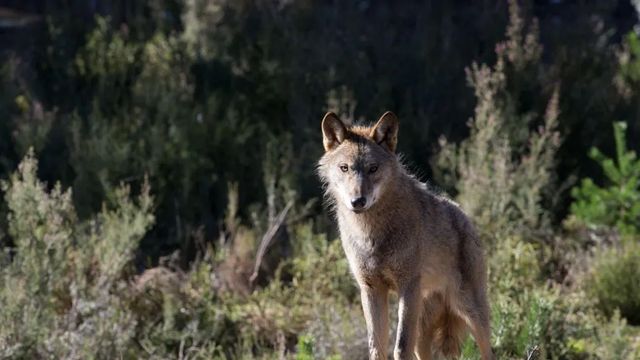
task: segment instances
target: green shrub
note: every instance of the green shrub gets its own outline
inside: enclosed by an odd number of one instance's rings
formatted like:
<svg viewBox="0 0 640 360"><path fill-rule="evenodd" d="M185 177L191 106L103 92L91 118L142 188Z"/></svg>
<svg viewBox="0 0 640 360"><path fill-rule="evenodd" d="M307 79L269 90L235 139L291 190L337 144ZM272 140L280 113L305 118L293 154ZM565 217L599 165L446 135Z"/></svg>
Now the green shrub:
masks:
<svg viewBox="0 0 640 360"><path fill-rule="evenodd" d="M626 98L631 98L633 95L638 93L638 86L640 83L640 40L637 33L631 30L625 37L622 48L618 55L619 67L615 80L619 93Z"/></svg>
<svg viewBox="0 0 640 360"><path fill-rule="evenodd" d="M383 12L374 2L363 7L295 1L274 8L269 3L155 0L132 6L123 22L99 18L74 30L73 19L52 15L42 53L25 62L18 56L0 67L0 136L0 173L8 174L30 146L42 156L41 176L73 185L74 192L57 185L50 189L36 177L36 161L30 154L3 187L6 202L0 203L0 325L0 358L300 359L367 358L366 328L356 288L339 242L328 238L330 225L312 200L320 194L312 169L320 151L316 121L324 105L357 121L386 107L396 109L403 120L402 151L411 159L422 159L436 133L457 141L468 133L462 124L477 99L468 137L456 145L445 143L437 161L437 175L473 217L488 246L494 348L499 359L545 358L554 359L639 359L640 336L625 320L637 292L637 245L625 243L620 250L606 250L598 255L584 289L547 280L550 253L564 260L556 267L571 274L580 255L562 253L568 236L554 232L549 197L553 197L557 159L567 162L562 170L574 171L574 148L558 153L559 129L572 129L578 118L589 137L611 110L619 108L602 85L610 83L611 54L607 34L585 47L567 48L567 55L542 61L536 21L525 21L516 1L512 1L506 40L497 44L494 65L472 64L465 73L474 93L462 91L464 73L459 71L470 59L487 58L486 43L451 30L451 20L465 15L455 6L436 6L427 14L443 21L430 22L405 43L395 40L408 29L362 26L372 21L387 24L390 15L413 16L424 6L402 5ZM579 188L574 215L591 226L618 227L625 233L637 233L636 158L622 146L628 170L611 159L611 174L628 173L622 182ZM639 42L632 34L627 41L629 61L622 61L621 73L629 100L637 96ZM260 239L283 208L291 209L259 266L259 282L248 281ZM502 6L472 6L480 25L491 19L493 31L502 27ZM134 276L131 262L134 252L164 264ZM138 200L130 200L125 182L136 188L143 183L147 173L154 190L154 207L146 186ZM182 262L180 267L160 256L179 248ZM465 342L464 358L480 358L474 342ZM439 33L438 41L424 41L424 33ZM586 61L574 62L573 55L584 50ZM398 68L398 57L409 60ZM334 57L336 45L344 56ZM323 41L326 46L305 46ZM146 245L138 247L146 232Z"/></svg>
<svg viewBox="0 0 640 360"><path fill-rule="evenodd" d="M490 272L493 342L498 358L521 358L525 353L536 352L540 354L540 359L551 358L563 352L568 333L564 327L567 322L566 306L559 287L549 288L541 283L542 275L539 257L539 247L531 243L524 242L521 238L510 237L501 240L500 245L489 260Z"/></svg>
<svg viewBox="0 0 640 360"><path fill-rule="evenodd" d="M591 148L590 157L598 162L607 180L606 186L598 186L590 179L584 179L580 185L572 189L572 195L576 200L571 206L571 212L574 219L590 228L603 228L616 230L622 234L621 243L595 249L593 263L586 278L585 287L588 293L596 299L597 305L607 316L612 316L616 310L631 323L640 324L640 286L637 280L640 275L640 245L635 237L640 233L640 161L636 156L635 152L628 150L625 139L626 124L621 122L613 123L616 154L616 159L606 157L597 148Z"/></svg>
<svg viewBox="0 0 640 360"><path fill-rule="evenodd" d="M620 313L616 310L609 321L604 321L597 327L597 342L595 346L592 345L593 352L599 359L610 359L631 360L640 358L640 335L636 328L635 333L631 327L627 326L625 320L620 317Z"/></svg>
<svg viewBox="0 0 640 360"><path fill-rule="evenodd" d="M567 358L574 359L603 359L630 360L638 359L640 355L640 336L637 330L627 325L625 320L621 318L619 312L615 311L609 320L594 315L590 319L587 336L571 338L568 344Z"/></svg>
<svg viewBox="0 0 640 360"><path fill-rule="evenodd" d="M596 299L598 307L608 316L613 315L616 310L632 324L640 324L640 276L640 243L636 241L625 241L620 248L610 248L599 251L595 256L594 262L585 285L588 293Z"/></svg>
<svg viewBox="0 0 640 360"><path fill-rule="evenodd" d="M528 27L521 15L517 1L510 1L511 21L507 29L507 39L496 46L496 63L492 66L474 63L466 70L468 83L473 89L477 100L473 118L468 123L470 135L458 145L441 138L441 150L434 162L436 174L443 183L454 188L457 193L456 199L473 218L485 240L493 246L498 239L518 234L526 234L529 239L548 228L549 211L543 207L544 197L554 180L555 156L561 140L557 128L559 112L559 91L556 87L552 92L545 109L521 108L520 90L511 88L513 82L523 82L534 88L537 81L541 49L535 20Z"/></svg>
<svg viewBox="0 0 640 360"><path fill-rule="evenodd" d="M50 191L36 177L37 163L30 151L10 180L1 184L8 206L9 233L16 245L12 257L3 259L5 264L0 271L0 323L7 325L0 328L0 357L15 358L108 358L115 356L124 356L132 351L137 319L128 307L126 299L128 288L126 273L135 249L154 220L152 213L152 199L146 186L136 202L129 200L129 189L123 186L117 191L113 208L107 207L87 222L78 221L71 200L71 190L63 191L59 183Z"/></svg>
<svg viewBox="0 0 640 360"><path fill-rule="evenodd" d="M598 187L590 178L583 179L580 186L573 188L572 195L575 199L571 206L571 213L579 220L590 226L604 226L613 227L626 234L635 234L640 233L640 159L636 158L635 152L628 150L626 144L625 137L626 123L618 122L613 124L616 149L616 159L606 157L596 148L591 148L590 157L599 163L607 179L607 185Z"/></svg>

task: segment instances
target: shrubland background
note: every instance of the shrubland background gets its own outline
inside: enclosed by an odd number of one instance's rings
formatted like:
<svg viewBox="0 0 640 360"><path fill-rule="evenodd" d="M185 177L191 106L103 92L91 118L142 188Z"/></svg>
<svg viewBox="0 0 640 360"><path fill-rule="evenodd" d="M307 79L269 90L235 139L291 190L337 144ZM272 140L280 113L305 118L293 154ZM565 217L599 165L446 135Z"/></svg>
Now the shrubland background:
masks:
<svg viewBox="0 0 640 360"><path fill-rule="evenodd" d="M328 109L351 121L373 121L385 110L394 110L401 120L399 148L408 167L461 203L480 229L489 259L494 349L499 359L639 359L640 351L640 163L634 152L640 148L640 49L638 9L628 1L285 1L153 0L127 1L5 1L0 13L0 281L0 357L16 359L55 358L195 359L228 358L360 359L366 357L365 331L357 290L351 277L331 218L323 208L321 189L313 171L322 151L319 121ZM466 341L463 358L479 358L474 343Z"/></svg>

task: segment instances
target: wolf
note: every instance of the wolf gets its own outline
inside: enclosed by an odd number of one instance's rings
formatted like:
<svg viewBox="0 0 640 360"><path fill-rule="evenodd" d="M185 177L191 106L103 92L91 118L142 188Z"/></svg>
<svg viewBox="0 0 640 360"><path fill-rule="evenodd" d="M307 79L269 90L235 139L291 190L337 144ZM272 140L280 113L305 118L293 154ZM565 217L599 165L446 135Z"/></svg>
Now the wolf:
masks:
<svg viewBox="0 0 640 360"><path fill-rule="evenodd" d="M396 153L399 119L391 112L384 113L374 126L347 126L333 113L329 112L324 117L321 125L325 152L318 163L318 174L325 187L325 194L337 218L341 242L351 270L360 289L361 301L367 328L370 359L387 359L388 325L388 295L392 290L398 294L398 323L393 359L430 359L434 356L459 357L462 340L469 329L477 344L483 360L494 359L490 343L490 315L486 289L487 277L482 245L472 223L456 203L431 191L406 170Z"/></svg>

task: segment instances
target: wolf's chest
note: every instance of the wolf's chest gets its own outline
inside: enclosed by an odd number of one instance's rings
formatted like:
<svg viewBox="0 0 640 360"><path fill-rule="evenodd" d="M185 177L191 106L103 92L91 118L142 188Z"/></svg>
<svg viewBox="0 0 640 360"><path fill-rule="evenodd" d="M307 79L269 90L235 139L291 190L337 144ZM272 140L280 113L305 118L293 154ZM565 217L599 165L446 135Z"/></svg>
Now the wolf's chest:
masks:
<svg viewBox="0 0 640 360"><path fill-rule="evenodd" d="M358 267L361 279L367 283L381 283L390 288L396 288L398 273L397 268L393 262L386 258L379 256L370 256L368 257L360 257L359 261L354 265Z"/></svg>
<svg viewBox="0 0 640 360"><path fill-rule="evenodd" d="M395 275L398 269L398 265L393 247L388 246L385 242L386 239L379 239L361 238L352 236L343 238L345 252L354 273L361 280L368 282L382 282L393 287Z"/></svg>

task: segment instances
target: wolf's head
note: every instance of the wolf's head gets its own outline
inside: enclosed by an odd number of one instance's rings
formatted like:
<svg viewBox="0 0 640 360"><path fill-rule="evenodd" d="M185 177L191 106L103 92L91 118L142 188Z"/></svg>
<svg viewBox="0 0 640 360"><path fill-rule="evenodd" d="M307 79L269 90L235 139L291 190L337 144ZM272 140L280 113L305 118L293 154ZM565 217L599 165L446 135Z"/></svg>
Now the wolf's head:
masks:
<svg viewBox="0 0 640 360"><path fill-rule="evenodd" d="M327 187L328 196L338 205L357 213L362 213L373 207L381 197L399 169L399 163L395 154L399 121L393 113L389 112L384 113L373 127L356 126L348 127L332 112L326 114L322 122L323 141L325 153L320 160L318 170L320 176Z"/></svg>

